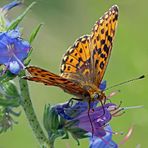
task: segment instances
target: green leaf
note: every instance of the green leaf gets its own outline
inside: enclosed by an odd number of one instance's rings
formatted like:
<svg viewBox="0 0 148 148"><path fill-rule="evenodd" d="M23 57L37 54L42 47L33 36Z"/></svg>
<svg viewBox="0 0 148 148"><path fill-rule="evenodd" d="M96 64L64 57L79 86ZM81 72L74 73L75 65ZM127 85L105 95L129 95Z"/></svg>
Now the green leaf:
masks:
<svg viewBox="0 0 148 148"><path fill-rule="evenodd" d="M50 109L50 105L47 106L46 104L44 108L43 122L44 127L48 132L49 126L47 118L48 120L48 109Z"/></svg>
<svg viewBox="0 0 148 148"><path fill-rule="evenodd" d="M32 30L32 32L29 39L30 44L33 42L37 35L39 31L43 24L42 23L38 25L34 30L33 32Z"/></svg>
<svg viewBox="0 0 148 148"><path fill-rule="evenodd" d="M75 127L72 128L67 130L72 134L72 135L74 138L75 140L75 138L78 139L88 138L89 136L87 134L88 132L82 129Z"/></svg>
<svg viewBox="0 0 148 148"><path fill-rule="evenodd" d="M40 24L32 31L29 39L29 43L32 44L32 43L36 37L39 31L43 24L42 23ZM24 60L24 64L25 66L29 65L29 64L31 60L30 56L33 50L32 47L28 54L28 57Z"/></svg>
<svg viewBox="0 0 148 148"><path fill-rule="evenodd" d="M0 84L0 86L3 92L5 92L5 93L7 96L18 97L20 96L16 86L14 82L12 81L7 82L2 84Z"/></svg>
<svg viewBox="0 0 148 148"><path fill-rule="evenodd" d="M14 29L15 29L22 20L27 13L32 7L36 2L32 2L21 15L20 15L13 21L12 21L10 25L7 29L7 31Z"/></svg>
<svg viewBox="0 0 148 148"><path fill-rule="evenodd" d="M31 61L31 54L33 50L32 48L31 48L28 54L28 56L25 60L24 58L24 62L23 62L26 68L27 65L28 66Z"/></svg>
<svg viewBox="0 0 148 148"><path fill-rule="evenodd" d="M6 19L4 18L5 17L0 15L0 32L1 32L5 31L6 27Z"/></svg>
<svg viewBox="0 0 148 148"><path fill-rule="evenodd" d="M61 138L64 139L69 139L69 135L67 131L65 129L65 135Z"/></svg>
<svg viewBox="0 0 148 148"><path fill-rule="evenodd" d="M13 79L17 76L11 73L11 72L7 70L0 78L0 83L8 82L8 81ZM1 71L0 70L0 72L1 72Z"/></svg>
<svg viewBox="0 0 148 148"><path fill-rule="evenodd" d="M5 99L0 99L0 105L6 107L11 107L9 106L14 107L18 107L20 105L20 101L16 98L15 99L3 100Z"/></svg>
<svg viewBox="0 0 148 148"><path fill-rule="evenodd" d="M44 114L43 121L45 129L46 129L47 133L52 132L54 133L55 132L59 129L60 122L59 117L57 113L54 108L55 107L51 107L50 105L46 106L45 105Z"/></svg>
<svg viewBox="0 0 148 148"><path fill-rule="evenodd" d="M7 132L8 129L12 129L13 125L18 123L18 122L14 120L12 115L14 115L18 117L19 115L20 117L20 113L15 113L12 109L4 107L0 107L0 134L6 132Z"/></svg>
<svg viewBox="0 0 148 148"><path fill-rule="evenodd" d="M80 143L79 140L72 132L71 135L74 139L74 141L75 139L79 147Z"/></svg>
<svg viewBox="0 0 148 148"><path fill-rule="evenodd" d="M20 101L21 101L19 93L16 86L13 82L14 81L8 81L10 82L1 83L0 86L0 105L7 107L9 106L14 107L18 107L20 105Z"/></svg>

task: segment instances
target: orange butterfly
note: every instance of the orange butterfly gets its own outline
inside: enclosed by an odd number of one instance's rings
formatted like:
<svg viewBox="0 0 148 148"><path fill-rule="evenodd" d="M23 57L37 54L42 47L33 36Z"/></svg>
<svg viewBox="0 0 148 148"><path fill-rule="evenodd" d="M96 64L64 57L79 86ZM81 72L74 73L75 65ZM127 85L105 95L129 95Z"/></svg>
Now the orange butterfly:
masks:
<svg viewBox="0 0 148 148"><path fill-rule="evenodd" d="M94 100L98 100L100 101L105 100L106 97L103 91L99 89L99 88L107 66L111 52L113 41L115 35L115 31L117 26L118 14L118 6L114 5L96 22L92 30L92 31L91 35L86 35L81 37L77 40L75 42L73 46L68 49L63 58L62 61L60 71L61 69L61 74L60 76L45 70L38 67L32 66L26 68L31 75L32 76L29 76L25 77L25 79L38 82L44 83L45 85L54 86L60 87L62 89L66 92L71 94L77 96L77 100L85 100L89 102L96 101Z"/></svg>

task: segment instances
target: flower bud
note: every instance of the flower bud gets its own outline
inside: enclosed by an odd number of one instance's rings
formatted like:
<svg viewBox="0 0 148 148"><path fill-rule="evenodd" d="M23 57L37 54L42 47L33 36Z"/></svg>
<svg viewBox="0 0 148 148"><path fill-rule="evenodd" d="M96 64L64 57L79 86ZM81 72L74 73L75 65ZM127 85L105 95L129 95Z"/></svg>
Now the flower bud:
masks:
<svg viewBox="0 0 148 148"><path fill-rule="evenodd" d="M12 98L20 97L19 93L16 86L13 81L9 81L9 82L2 83L0 86L0 93L2 93L5 97L9 99Z"/></svg>
<svg viewBox="0 0 148 148"><path fill-rule="evenodd" d="M43 120L44 122L44 126L48 133L50 132L48 131L53 132L54 132L58 130L60 125L60 121L59 118L60 118L57 113L54 107L52 107L49 105L47 106L45 106L44 112L44 116Z"/></svg>
<svg viewBox="0 0 148 148"><path fill-rule="evenodd" d="M19 98L21 98L18 91L16 85L12 82L14 81L7 81L9 82L1 83L0 86L0 97L1 95L0 100L0 105L7 107L18 107L20 105L21 99Z"/></svg>

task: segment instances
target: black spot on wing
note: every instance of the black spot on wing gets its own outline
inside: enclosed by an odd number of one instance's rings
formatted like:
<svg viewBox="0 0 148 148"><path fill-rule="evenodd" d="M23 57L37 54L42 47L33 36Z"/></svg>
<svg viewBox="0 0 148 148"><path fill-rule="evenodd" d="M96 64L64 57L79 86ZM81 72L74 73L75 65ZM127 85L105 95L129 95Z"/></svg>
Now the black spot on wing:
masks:
<svg viewBox="0 0 148 148"><path fill-rule="evenodd" d="M103 60L100 64L100 68L103 69L104 68L104 64Z"/></svg>
<svg viewBox="0 0 148 148"><path fill-rule="evenodd" d="M112 37L110 36L108 36L108 40L109 40L111 44L112 42Z"/></svg>
<svg viewBox="0 0 148 148"><path fill-rule="evenodd" d="M103 38L101 41L102 46L104 43L105 45L105 40Z"/></svg>
<svg viewBox="0 0 148 148"><path fill-rule="evenodd" d="M104 48L104 50L107 54L108 56L109 50L109 49L105 43Z"/></svg>

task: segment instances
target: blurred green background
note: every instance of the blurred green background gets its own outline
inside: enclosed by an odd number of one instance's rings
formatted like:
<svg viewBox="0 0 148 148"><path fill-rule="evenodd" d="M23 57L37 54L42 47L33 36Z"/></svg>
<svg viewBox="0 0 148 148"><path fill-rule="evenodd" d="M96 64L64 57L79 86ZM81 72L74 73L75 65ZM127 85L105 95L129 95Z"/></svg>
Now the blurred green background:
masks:
<svg viewBox="0 0 148 148"><path fill-rule="evenodd" d="M44 25L33 45L32 61L31 64L36 65L49 70L55 73L59 73L59 67L62 55L63 55L68 47L72 45L77 38L85 34L89 34L95 22L101 16L114 4L118 5L120 10L118 26L111 58L104 78L108 81L108 86L139 76L142 74L148 74L148 36L147 38L148 30L148 0L142 0L139 1L135 0L85 0L36 0L37 4L32 9L21 24L24 28L24 37L28 37L33 28L43 21ZM126 133L131 126L134 126L134 130L132 135L128 141L121 147L126 148L134 148L139 144L143 148L147 148L148 142L148 78L146 77L145 79L112 89L122 91L116 96L112 98L112 101L118 103L122 100L123 102L122 106L144 105L144 108L140 109L135 109L127 111L124 115L113 119L111 123L113 130L118 132L123 131ZM12 131L0 135L0 148L39 148L38 144L25 117L23 110L21 117L16 119L20 123L14 126ZM32 82L29 82L32 101L40 122L42 125L42 118L44 105L49 103L54 104L68 100L71 96L59 89L54 87L47 87L43 85ZM55 146L57 148L63 147L76 148L77 144L73 139L65 140L57 139ZM25 0L23 6L15 8L9 14L9 18L13 18L21 13L33 0ZM80 148L88 148L88 140L84 138L81 142ZM124 137L120 135L115 135L114 140L118 142ZM0 7L7 3L12 2L7 0L0 0ZM108 94L113 90L111 90L106 93Z"/></svg>

